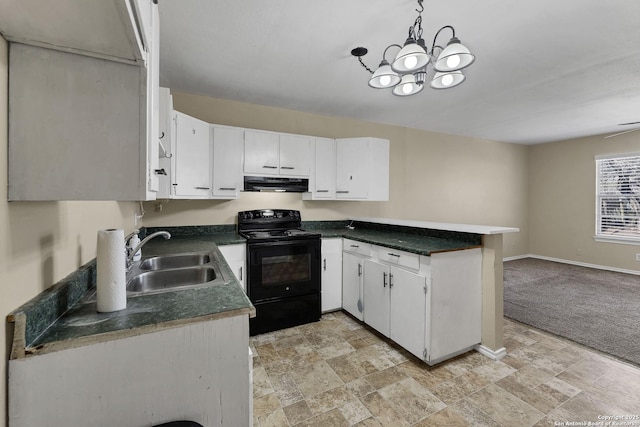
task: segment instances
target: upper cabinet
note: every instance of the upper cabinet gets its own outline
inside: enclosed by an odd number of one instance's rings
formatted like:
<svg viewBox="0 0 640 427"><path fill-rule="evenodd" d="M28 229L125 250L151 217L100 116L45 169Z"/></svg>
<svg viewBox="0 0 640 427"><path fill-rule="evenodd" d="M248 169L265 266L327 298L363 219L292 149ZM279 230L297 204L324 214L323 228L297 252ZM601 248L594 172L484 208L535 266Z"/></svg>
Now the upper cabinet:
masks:
<svg viewBox="0 0 640 427"><path fill-rule="evenodd" d="M336 145L334 139L326 138L315 138L314 145L314 158L312 162L312 169L309 181L309 193L304 193L302 197L306 200L330 200L335 199L336 181Z"/></svg>
<svg viewBox="0 0 640 427"><path fill-rule="evenodd" d="M0 5L0 27L6 40L96 57L109 60L134 64L141 64L145 62L150 43L153 38L153 10L158 8L149 0L105 0L97 1L75 0L57 0L54 8L48 0L3 0Z"/></svg>
<svg viewBox="0 0 640 427"><path fill-rule="evenodd" d="M53 11L45 1L18 1L0 14L0 25L10 42L9 75L9 125L8 200L151 200L156 198L158 166L158 42L157 38L159 27L157 6L151 0L88 2L66 0ZM74 20L68 20L64 12L74 9ZM101 39L103 32L111 35Z"/></svg>
<svg viewBox="0 0 640 427"><path fill-rule="evenodd" d="M243 144L244 130L241 128L215 125L211 125L212 151L213 159L212 182L212 187L211 198L234 199L238 198L243 185L242 169L243 159Z"/></svg>
<svg viewBox="0 0 640 427"><path fill-rule="evenodd" d="M374 138L348 138L346 139L336 139L336 199L345 200L356 200L385 201L389 199L389 140Z"/></svg>
<svg viewBox="0 0 640 427"><path fill-rule="evenodd" d="M210 124L172 109L172 98L168 88L160 88L160 167L164 174L160 175L160 186L157 198L196 199L237 199L242 188L242 164L244 143L243 139L244 129L240 128Z"/></svg>
<svg viewBox="0 0 640 427"><path fill-rule="evenodd" d="M174 112L176 143L173 149L172 164L173 180L172 178L173 194L175 198L186 198L190 199L203 198L209 198L211 191L211 149L209 124L205 122L179 112Z"/></svg>
<svg viewBox="0 0 640 427"><path fill-rule="evenodd" d="M271 176L309 177L310 169L312 153L312 138L304 136L263 131L251 130L246 129L244 133L244 173L248 175Z"/></svg>

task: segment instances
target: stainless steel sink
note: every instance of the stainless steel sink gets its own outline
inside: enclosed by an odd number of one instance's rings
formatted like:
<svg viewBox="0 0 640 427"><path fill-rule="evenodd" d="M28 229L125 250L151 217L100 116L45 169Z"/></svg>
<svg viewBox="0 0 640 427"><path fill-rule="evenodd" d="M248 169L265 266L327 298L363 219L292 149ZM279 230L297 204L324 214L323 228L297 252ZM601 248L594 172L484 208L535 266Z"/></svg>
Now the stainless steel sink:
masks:
<svg viewBox="0 0 640 427"><path fill-rule="evenodd" d="M211 257L209 253L187 253L189 254L184 254L160 256L156 256L143 260L140 264L138 268L142 270L149 270L153 271L158 270L171 269L195 266L200 266L208 263L211 261Z"/></svg>
<svg viewBox="0 0 640 427"><path fill-rule="evenodd" d="M194 267L171 269L165 270L149 271L135 275L131 279L128 283L127 290L131 292L145 292L162 290L166 290L188 286L197 285L213 281L217 278L215 270L211 267L206 267L201 266Z"/></svg>
<svg viewBox="0 0 640 427"><path fill-rule="evenodd" d="M175 290L210 286L226 283L226 279L220 272L220 261L214 252L195 252L181 254L156 256L144 259L139 264L135 264L127 274L127 294L131 296Z"/></svg>

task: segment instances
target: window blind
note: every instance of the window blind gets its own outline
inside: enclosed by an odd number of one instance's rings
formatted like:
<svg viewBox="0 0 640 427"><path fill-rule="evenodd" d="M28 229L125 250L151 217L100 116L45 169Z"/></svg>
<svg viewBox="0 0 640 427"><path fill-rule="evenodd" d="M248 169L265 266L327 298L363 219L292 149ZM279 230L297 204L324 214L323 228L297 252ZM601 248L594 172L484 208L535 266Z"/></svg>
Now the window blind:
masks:
<svg viewBox="0 0 640 427"><path fill-rule="evenodd" d="M597 181L596 190L596 236L636 240L640 241L640 153L635 153L631 155L609 156L596 158Z"/></svg>

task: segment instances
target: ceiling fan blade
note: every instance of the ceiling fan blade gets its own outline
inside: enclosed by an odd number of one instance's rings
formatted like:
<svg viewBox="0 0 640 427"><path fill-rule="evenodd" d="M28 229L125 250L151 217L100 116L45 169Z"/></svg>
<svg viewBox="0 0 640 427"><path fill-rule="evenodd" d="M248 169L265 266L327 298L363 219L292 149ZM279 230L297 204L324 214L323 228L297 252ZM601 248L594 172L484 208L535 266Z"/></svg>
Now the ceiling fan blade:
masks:
<svg viewBox="0 0 640 427"><path fill-rule="evenodd" d="M612 138L618 136L629 133L634 132L638 130L640 130L640 128L636 128L632 129L617 133L605 136L604 139Z"/></svg>

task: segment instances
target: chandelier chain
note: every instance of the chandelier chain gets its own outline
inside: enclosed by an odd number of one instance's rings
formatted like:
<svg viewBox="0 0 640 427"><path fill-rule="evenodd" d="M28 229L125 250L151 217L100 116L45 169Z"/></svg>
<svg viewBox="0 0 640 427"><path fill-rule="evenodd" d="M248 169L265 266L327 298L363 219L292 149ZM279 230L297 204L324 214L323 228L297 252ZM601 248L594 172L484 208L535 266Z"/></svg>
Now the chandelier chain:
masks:
<svg viewBox="0 0 640 427"><path fill-rule="evenodd" d="M375 72L372 70L363 62L362 57L358 57L358 59L360 63L369 73L373 74Z"/></svg>

